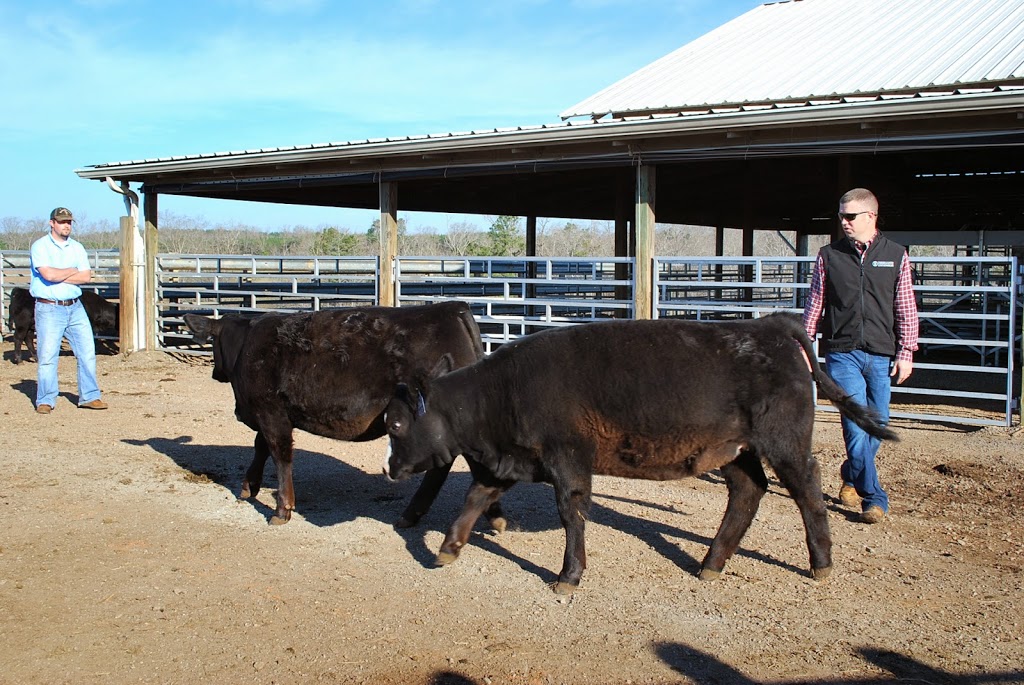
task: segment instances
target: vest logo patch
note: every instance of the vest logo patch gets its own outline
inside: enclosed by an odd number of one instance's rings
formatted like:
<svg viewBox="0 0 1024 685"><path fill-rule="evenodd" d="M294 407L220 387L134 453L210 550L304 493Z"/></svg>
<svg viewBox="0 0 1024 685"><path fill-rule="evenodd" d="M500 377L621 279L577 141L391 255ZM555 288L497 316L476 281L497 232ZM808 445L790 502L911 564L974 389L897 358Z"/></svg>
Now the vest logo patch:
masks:
<svg viewBox="0 0 1024 685"><path fill-rule="evenodd" d="M895 266L895 263L892 261L874 260L871 264L872 267L880 268L887 267L891 268Z"/></svg>

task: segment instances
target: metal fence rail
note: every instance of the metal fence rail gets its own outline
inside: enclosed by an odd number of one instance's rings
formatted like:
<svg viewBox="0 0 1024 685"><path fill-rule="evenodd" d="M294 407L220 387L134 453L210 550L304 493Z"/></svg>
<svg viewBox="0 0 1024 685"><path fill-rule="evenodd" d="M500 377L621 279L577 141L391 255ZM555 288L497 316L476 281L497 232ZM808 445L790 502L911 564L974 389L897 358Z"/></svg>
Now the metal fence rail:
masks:
<svg viewBox="0 0 1024 685"><path fill-rule="evenodd" d="M779 257L715 258L659 257L654 259L654 316L716 321L751 318L780 310L802 311L814 264L815 257Z"/></svg>
<svg viewBox="0 0 1024 685"><path fill-rule="evenodd" d="M399 305L460 299L469 303L479 324L485 349L488 353L502 344L521 336L547 328L612 318L632 318L632 258L582 258L500 257L474 258L398 257L396 267L397 300Z"/></svg>
<svg viewBox="0 0 1024 685"><path fill-rule="evenodd" d="M1011 257L915 257L913 263L921 326L921 348L915 359L915 373L905 385L893 387L893 417L974 425L1011 425L1013 411L1018 409L1021 311L1024 267ZM629 258L450 257L398 257L394 273L398 306L460 298L469 302L479 323L487 352L517 337L548 328L613 318L633 318L633 260ZM378 258L372 257L263 256L163 254L157 256L158 344L164 350L199 351L180 318L186 311L208 314L313 311L337 307L377 304ZM801 312L809 287L814 257L659 258L654 259L653 294L655 316L714 321L757 317L776 311ZM0 251L0 314L6 332L10 289L29 284L29 252ZM88 253L95 279L88 287L111 300L118 299L119 257L117 251L99 250Z"/></svg>
<svg viewBox="0 0 1024 685"><path fill-rule="evenodd" d="M184 328L182 316L187 312L218 316L228 313L249 313L314 311L345 306L371 306L378 302L377 281L379 257L201 255L197 254L162 254L157 256L158 342L163 349L191 347L191 336Z"/></svg>

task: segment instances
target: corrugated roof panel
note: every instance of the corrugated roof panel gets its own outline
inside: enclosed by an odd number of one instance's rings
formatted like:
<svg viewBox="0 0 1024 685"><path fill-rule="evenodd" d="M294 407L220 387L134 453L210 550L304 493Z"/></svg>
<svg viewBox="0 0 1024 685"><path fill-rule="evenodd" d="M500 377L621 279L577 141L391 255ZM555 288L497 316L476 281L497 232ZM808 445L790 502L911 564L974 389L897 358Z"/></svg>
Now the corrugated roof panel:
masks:
<svg viewBox="0 0 1024 685"><path fill-rule="evenodd" d="M789 0L760 6L654 62L561 113L562 117L660 110L678 110L727 104L814 99L829 96L921 90L937 87L1024 79L1024 0Z"/></svg>

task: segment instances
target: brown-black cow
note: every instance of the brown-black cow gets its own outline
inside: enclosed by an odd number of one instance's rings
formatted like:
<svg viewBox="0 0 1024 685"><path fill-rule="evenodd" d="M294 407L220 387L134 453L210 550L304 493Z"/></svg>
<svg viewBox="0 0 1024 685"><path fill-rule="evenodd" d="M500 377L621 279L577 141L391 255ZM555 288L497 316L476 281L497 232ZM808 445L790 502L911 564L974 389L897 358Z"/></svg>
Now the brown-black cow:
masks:
<svg viewBox="0 0 1024 685"><path fill-rule="evenodd" d="M295 503L292 475L293 430L298 428L314 434L345 441L369 441L385 435L383 412L400 379L429 370L440 356L450 359L455 369L479 360L484 354L479 329L466 302L451 302L399 308L348 308L310 313L287 314L269 313L254 319L231 315L216 319L187 313L183 318L198 341L213 339L214 366L213 379L232 384L238 420L256 431L255 455L242 484L240 499L255 497L261 486L267 456L273 457L279 480L277 506L271 524L283 524L289 520ZM396 525L402 527L413 525L428 510L451 468L450 463L429 472ZM505 528L499 505L487 512L498 530Z"/></svg>
<svg viewBox="0 0 1024 685"><path fill-rule="evenodd" d="M12 289L10 296L8 324L13 333L14 349L13 363L17 364L21 363L21 344L25 344L31 358L37 358L34 345L35 331L35 320L34 315L35 301L27 289L17 287ZM119 304L110 302L94 292L83 289L80 299L92 326L94 334L110 330L117 332L119 325Z"/></svg>
<svg viewBox="0 0 1024 685"><path fill-rule="evenodd" d="M701 579L717 577L749 527L768 484L761 461L768 463L793 497L803 517L813 577L825 578L831 570L831 541L818 464L811 454L813 420L812 377L825 397L875 437L896 439L866 408L850 400L814 361L810 374L806 357L814 359L811 344L797 316L779 313L756 321L709 323L673 320L600 322L555 329L521 338L473 365L430 380L429 376L402 386L385 413L390 444L384 472L393 479L449 463L460 453L477 466L463 512L448 531L437 559L440 565L454 560L466 542L476 518L518 480L553 483L560 519L566 531L566 548L555 591L566 595L576 589L586 566L584 527L590 504L593 474L661 480L681 478L720 468L728 486L728 505L719 529L702 564Z"/></svg>

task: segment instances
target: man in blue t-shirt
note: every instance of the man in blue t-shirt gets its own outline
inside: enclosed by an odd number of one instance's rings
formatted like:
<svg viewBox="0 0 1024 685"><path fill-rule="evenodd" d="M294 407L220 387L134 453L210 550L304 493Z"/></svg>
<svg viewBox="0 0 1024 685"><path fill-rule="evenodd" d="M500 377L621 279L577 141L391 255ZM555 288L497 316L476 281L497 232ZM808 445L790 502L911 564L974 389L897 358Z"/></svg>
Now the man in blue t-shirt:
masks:
<svg viewBox="0 0 1024 685"><path fill-rule="evenodd" d="M86 251L81 243L71 238L73 215L67 208L59 207L50 212L49 233L34 242L31 248L31 278L30 293L35 299L35 321L38 359L36 409L37 413L48 414L55 408L58 391L58 361L62 339L66 337L77 360L78 407L92 409L107 409L97 383L94 333L80 297L82 292L80 286L92 280Z"/></svg>

